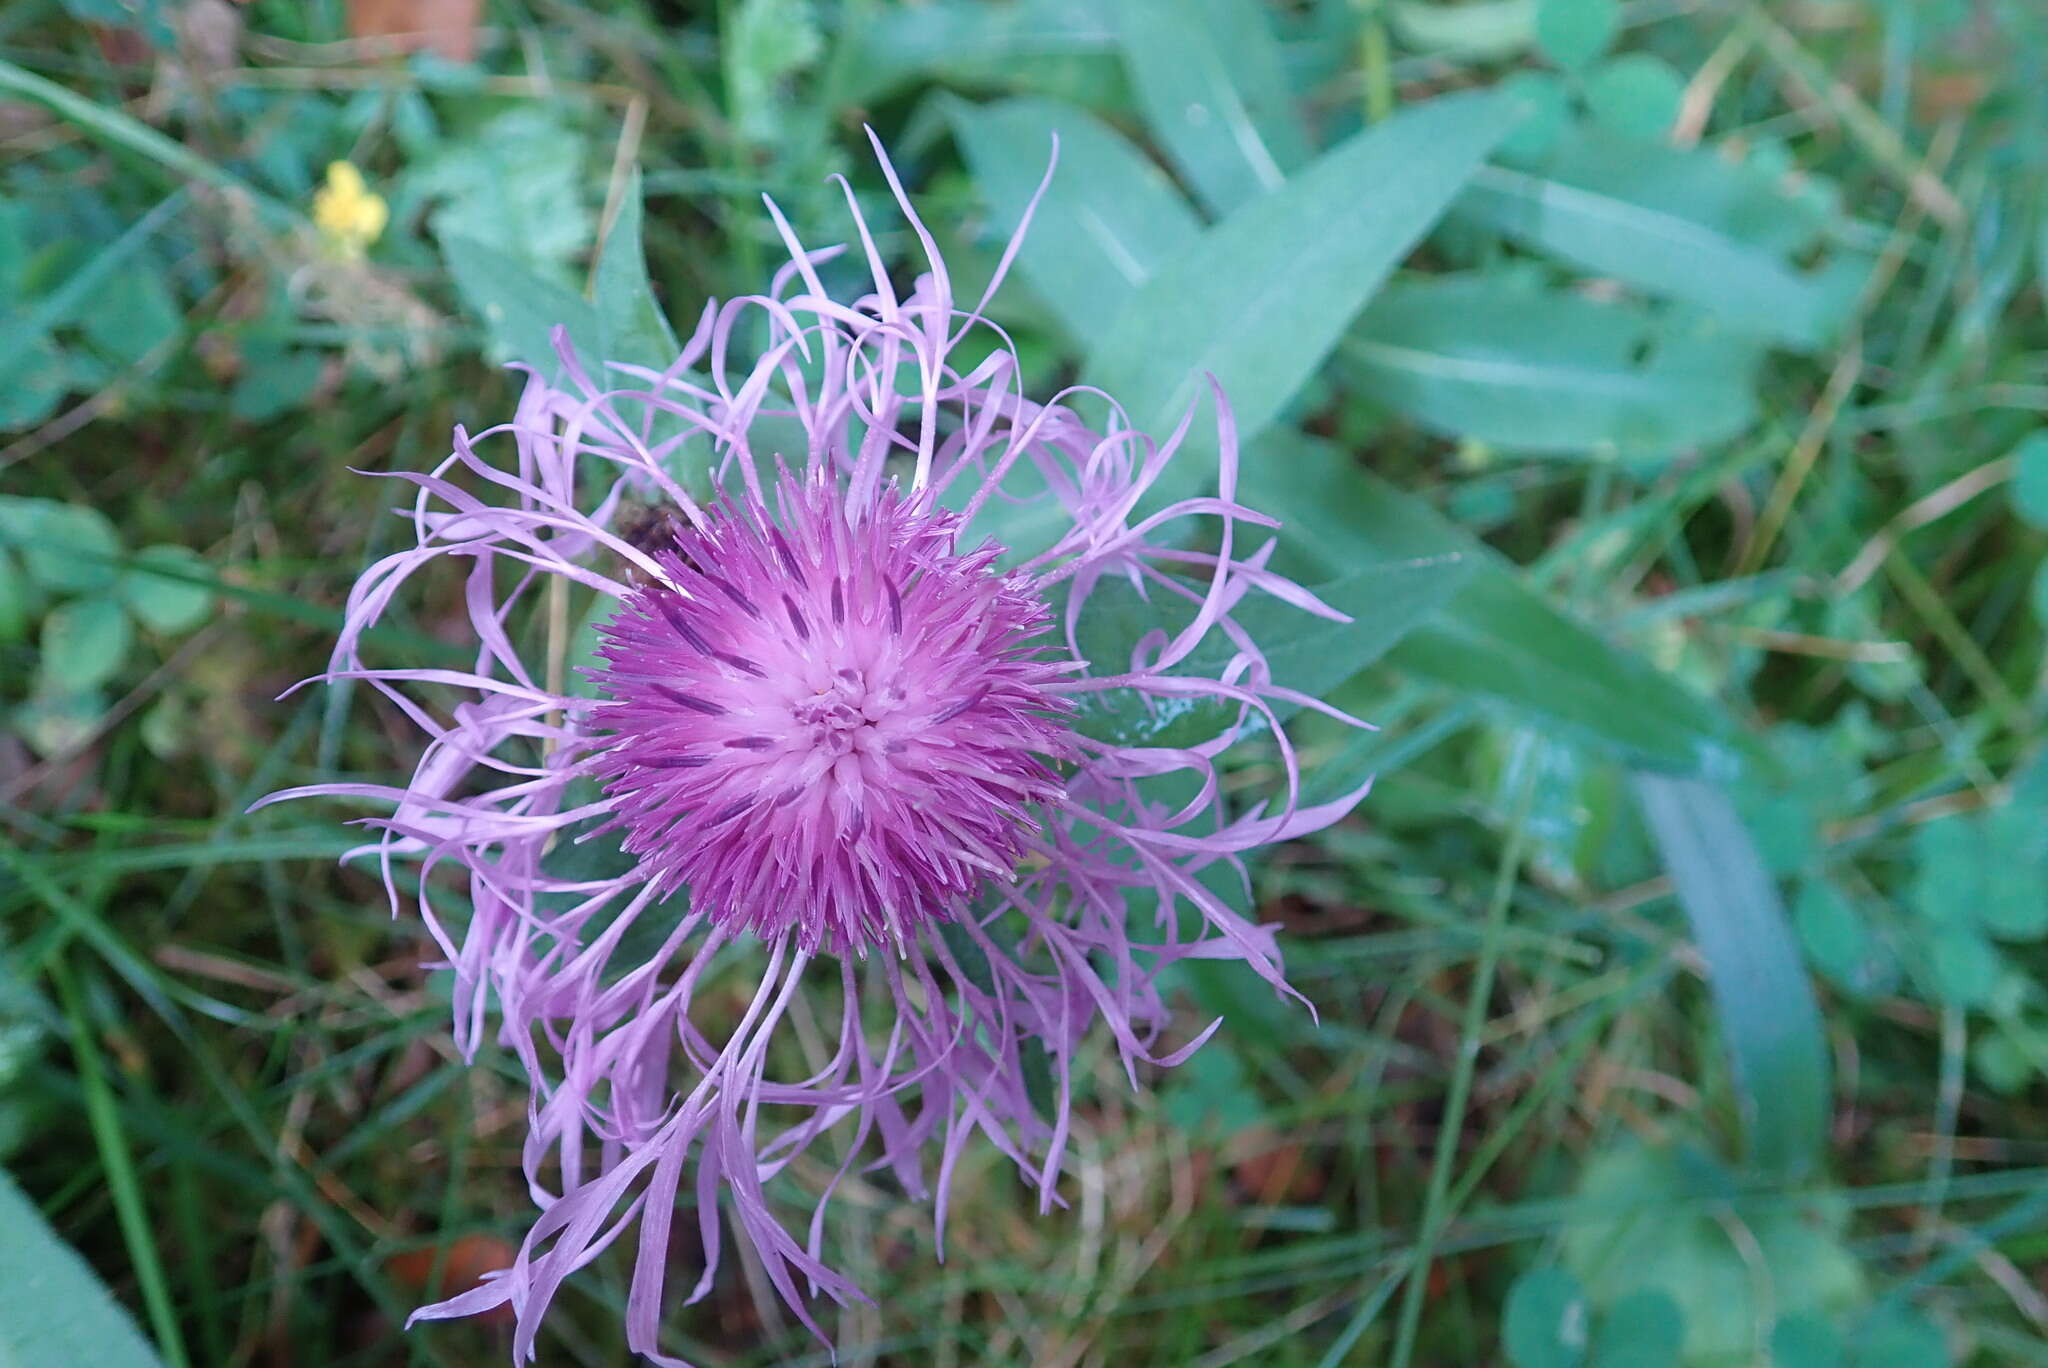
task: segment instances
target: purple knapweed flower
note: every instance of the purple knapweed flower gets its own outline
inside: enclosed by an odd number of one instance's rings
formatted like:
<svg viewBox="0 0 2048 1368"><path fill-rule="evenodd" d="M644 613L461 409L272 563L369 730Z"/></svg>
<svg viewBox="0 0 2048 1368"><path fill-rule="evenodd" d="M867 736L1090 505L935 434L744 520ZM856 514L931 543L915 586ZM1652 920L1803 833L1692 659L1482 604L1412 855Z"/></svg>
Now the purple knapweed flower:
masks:
<svg viewBox="0 0 2048 1368"><path fill-rule="evenodd" d="M1047 1208L1058 1203L1076 1047L1099 1023L1127 1068L1179 1063L1216 1027L1167 1049L1160 974L1185 958L1235 959L1287 992L1273 930L1242 917L1202 879L1215 868L1242 883L1244 853L1337 821L1364 792L1308 806L1280 712L1304 706L1352 720L1278 682L1236 612L1249 594L1342 618L1269 567L1272 539L1245 553L1246 530L1276 525L1236 500L1236 432L1218 392L1216 493L1145 507L1195 415L1161 442L1133 428L1111 397L1083 388L1027 399L1013 347L983 312L1018 244L973 308L957 303L942 259L884 157L882 167L929 266L900 296L849 191L868 292L844 303L820 274L841 249L806 251L770 202L790 257L767 294L712 305L666 369L613 363L601 384L557 333L561 384L531 374L512 421L474 436L457 429L451 455L429 473L406 472L414 543L370 567L352 591L327 680L364 680L426 734L407 784L325 783L273 795L354 797L391 805L374 851L396 909L400 864L417 862L416 905L455 973L455 1036L466 1052L483 1041L489 1004L534 1086L524 1166L539 1213L512 1268L417 1315L448 1318L509 1304L523 1360L563 1279L624 1237L636 1253L625 1316L629 1344L656 1362L678 1214L689 1209L700 1265L688 1301L710 1290L728 1226L813 1334L813 1298L863 1295L829 1264L825 1216L856 1164L933 1203L942 1239L948 1176L976 1131L1017 1164ZM458 566L476 651L467 670L370 662L367 634L415 574ZM1270 808L1226 802L1216 762L1241 741L1277 756L1285 787ZM1099 719L1214 717L1213 734L1140 742ZM1081 650L1098 610L1154 624L1101 659ZM775 1215L774 1184L813 1204L798 1231ZM448 915L451 871L470 911Z"/></svg>

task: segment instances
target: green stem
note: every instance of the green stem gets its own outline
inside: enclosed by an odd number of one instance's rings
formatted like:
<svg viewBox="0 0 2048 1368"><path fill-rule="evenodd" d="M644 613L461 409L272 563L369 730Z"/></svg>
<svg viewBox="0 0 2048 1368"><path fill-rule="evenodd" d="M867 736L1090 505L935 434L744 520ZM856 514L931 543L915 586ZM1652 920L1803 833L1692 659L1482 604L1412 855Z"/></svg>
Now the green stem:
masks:
<svg viewBox="0 0 2048 1368"><path fill-rule="evenodd" d="M1394 1355L1390 1361L1394 1368L1407 1368L1411 1362L1427 1283L1427 1272L1450 1216L1449 1192L1459 1139L1468 1106L1487 1012L1505 936L1508 913L1526 839L1528 811L1533 800L1535 768L1526 736L1516 746L1519 787L1508 836L1502 851L1487 912L1480 952L1461 1024L1460 1047L1436 1143L1421 1228L1408 1268Z"/></svg>

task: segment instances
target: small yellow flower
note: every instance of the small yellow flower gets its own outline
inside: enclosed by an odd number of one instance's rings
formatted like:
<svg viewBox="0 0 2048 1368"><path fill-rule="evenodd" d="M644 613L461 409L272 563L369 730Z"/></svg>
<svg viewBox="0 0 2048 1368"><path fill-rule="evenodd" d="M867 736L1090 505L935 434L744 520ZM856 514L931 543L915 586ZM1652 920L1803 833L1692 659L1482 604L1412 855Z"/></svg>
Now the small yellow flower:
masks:
<svg viewBox="0 0 2048 1368"><path fill-rule="evenodd" d="M352 259L361 257L367 247L380 236L388 221L389 209L384 199L368 190L361 172L349 161L335 161L328 166L325 183L314 195L313 220L325 239L342 256Z"/></svg>

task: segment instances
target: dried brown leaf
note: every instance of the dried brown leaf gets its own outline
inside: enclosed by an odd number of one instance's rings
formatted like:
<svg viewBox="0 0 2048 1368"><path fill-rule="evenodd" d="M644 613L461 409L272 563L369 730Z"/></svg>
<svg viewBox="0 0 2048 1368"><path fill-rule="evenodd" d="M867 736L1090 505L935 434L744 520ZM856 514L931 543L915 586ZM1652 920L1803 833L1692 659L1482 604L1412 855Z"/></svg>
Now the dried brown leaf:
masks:
<svg viewBox="0 0 2048 1368"><path fill-rule="evenodd" d="M483 0L347 0L347 15L350 34L357 39L387 39L393 51L431 50L453 61L472 61L476 54L478 25Z"/></svg>

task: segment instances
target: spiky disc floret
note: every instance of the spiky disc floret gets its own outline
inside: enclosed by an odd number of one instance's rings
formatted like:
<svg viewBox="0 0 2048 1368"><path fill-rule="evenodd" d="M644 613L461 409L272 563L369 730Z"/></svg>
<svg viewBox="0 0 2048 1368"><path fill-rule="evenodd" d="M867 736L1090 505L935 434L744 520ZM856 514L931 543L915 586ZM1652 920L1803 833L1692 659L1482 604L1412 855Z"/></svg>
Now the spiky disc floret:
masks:
<svg viewBox="0 0 2048 1368"><path fill-rule="evenodd" d="M782 476L774 518L757 499L714 506L703 529L677 528L675 547L654 552L664 580L638 590L603 629L605 669L594 672L618 743L594 761L645 877L666 892L685 886L714 923L771 938L792 931L806 951L902 947L927 922L955 917L984 879L1008 877L1043 823L1032 807L1063 796L1055 762L1074 753L1060 715L1069 705L1047 689L1062 671L1043 657L1051 616L1023 576L995 572L996 545L960 552L958 515L913 504L887 488L869 508L851 513L833 481Z"/></svg>

